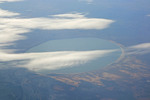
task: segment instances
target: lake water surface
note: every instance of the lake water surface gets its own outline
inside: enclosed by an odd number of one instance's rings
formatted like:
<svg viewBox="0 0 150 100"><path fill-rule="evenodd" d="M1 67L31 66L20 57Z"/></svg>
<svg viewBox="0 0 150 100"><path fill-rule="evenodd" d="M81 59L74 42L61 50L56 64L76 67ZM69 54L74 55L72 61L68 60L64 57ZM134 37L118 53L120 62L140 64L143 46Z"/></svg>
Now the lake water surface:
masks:
<svg viewBox="0 0 150 100"><path fill-rule="evenodd" d="M117 44L110 42L110 41L97 38L72 38L74 39L70 39L52 40L48 41L37 46L33 47L26 52L47 52L70 51L87 51L104 50L116 50L115 52L109 53L106 55L102 57L99 57L95 59L82 64L73 65L68 67L66 67L56 70L42 70L39 72L46 73L78 73L91 71L98 70L105 67L106 66L116 61L120 56L122 52L121 53L121 48ZM59 60L58 63L59 65ZM64 58L65 60L65 57Z"/></svg>

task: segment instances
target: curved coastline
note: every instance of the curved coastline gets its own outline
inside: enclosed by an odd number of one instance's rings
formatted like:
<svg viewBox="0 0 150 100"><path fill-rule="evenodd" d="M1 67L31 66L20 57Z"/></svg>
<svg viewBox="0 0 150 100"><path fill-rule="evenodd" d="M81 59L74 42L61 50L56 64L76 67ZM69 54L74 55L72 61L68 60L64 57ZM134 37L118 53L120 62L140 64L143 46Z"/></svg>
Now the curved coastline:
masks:
<svg viewBox="0 0 150 100"><path fill-rule="evenodd" d="M120 61L125 57L125 53L124 46L121 44L111 40L108 40L113 43L114 43L120 47L121 51L122 52L120 56L114 63L118 63Z"/></svg>

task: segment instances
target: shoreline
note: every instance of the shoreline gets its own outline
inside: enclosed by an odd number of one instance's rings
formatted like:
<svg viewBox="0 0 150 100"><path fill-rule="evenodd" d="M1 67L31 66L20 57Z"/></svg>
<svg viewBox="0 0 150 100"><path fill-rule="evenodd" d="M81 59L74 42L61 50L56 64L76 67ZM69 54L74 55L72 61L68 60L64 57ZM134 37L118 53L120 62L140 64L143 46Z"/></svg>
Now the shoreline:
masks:
<svg viewBox="0 0 150 100"><path fill-rule="evenodd" d="M124 48L123 45L120 44L116 42L111 40L104 39L102 40L106 40L118 46L120 49L117 50L121 51L120 56L115 60L111 63L103 67L111 66L113 64L117 63L122 60L125 56L125 52L123 48ZM81 74L84 73L95 72L97 70L92 70L90 71L85 72L73 73L54 73L56 72L52 73L54 72L48 73L46 72L45 74ZM44 74L43 72L37 72L40 73ZM101 68L97 69L98 70L101 70L99 69ZM100 39L102 38L97 38Z"/></svg>
<svg viewBox="0 0 150 100"><path fill-rule="evenodd" d="M109 41L119 46L121 50L121 52L122 52L120 56L114 63L117 63L122 60L125 56L125 50L123 48L125 47L123 45L114 41L110 40Z"/></svg>

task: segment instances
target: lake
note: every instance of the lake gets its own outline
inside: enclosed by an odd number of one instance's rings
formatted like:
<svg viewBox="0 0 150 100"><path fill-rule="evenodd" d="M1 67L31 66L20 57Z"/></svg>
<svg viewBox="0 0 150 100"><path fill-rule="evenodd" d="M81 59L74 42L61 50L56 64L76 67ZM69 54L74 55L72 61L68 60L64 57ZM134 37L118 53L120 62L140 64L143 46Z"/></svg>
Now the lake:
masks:
<svg viewBox="0 0 150 100"><path fill-rule="evenodd" d="M60 68L55 70L48 70L44 69L39 71L39 72L44 73L79 73L92 71L97 70L99 70L110 64L111 64L117 60L121 55L122 54L120 46L110 41L102 39L96 38L72 38L74 39L69 39L51 40L40 44L31 48L27 51L28 53L39 52L62 52L67 51L71 52L71 51L76 53L76 52L81 54L82 52L82 55L86 55L82 57L89 58L94 55L97 56L93 59L87 60L85 62L85 58L80 64L81 61L76 60L76 64L64 65ZM107 52L109 53L104 54L102 54L106 52L105 51ZM57 64L62 64L59 62L59 60ZM76 55L72 56L74 57L78 56ZM108 52L112 50L113 52ZM89 51L90 55L86 53L88 53ZM95 52L99 54L92 53ZM62 59L65 59L65 55L64 58ZM77 57L80 58L80 57L81 56ZM67 57L66 59L68 59Z"/></svg>

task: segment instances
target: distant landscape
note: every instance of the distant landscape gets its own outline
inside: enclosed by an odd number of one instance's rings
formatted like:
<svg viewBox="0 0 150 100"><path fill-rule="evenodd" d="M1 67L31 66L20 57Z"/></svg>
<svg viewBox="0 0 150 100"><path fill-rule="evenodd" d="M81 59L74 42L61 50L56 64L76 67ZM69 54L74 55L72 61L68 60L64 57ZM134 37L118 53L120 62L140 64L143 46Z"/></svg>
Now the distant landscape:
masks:
<svg viewBox="0 0 150 100"><path fill-rule="evenodd" d="M142 0L124 0L126 1L118 0L72 0L43 0L0 0L0 100L150 100L150 44L150 1L148 0L140 1Z"/></svg>

